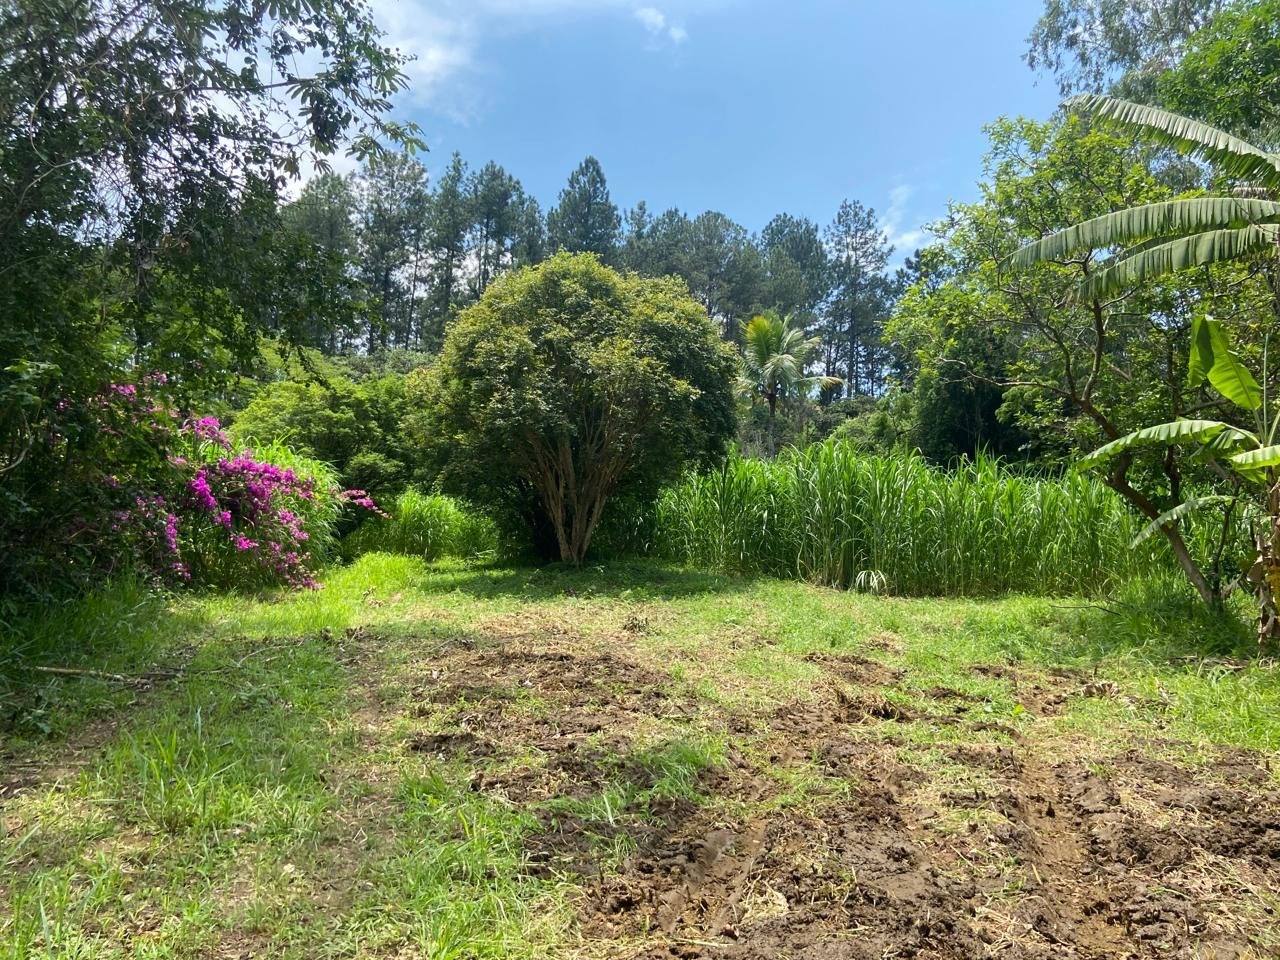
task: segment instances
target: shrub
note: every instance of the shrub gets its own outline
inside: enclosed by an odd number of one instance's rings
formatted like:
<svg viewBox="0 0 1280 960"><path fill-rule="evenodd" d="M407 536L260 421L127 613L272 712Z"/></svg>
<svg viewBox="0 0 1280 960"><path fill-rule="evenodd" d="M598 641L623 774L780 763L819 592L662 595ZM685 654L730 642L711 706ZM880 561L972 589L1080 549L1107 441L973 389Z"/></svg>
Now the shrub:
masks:
<svg viewBox="0 0 1280 960"><path fill-rule="evenodd" d="M497 530L491 521L467 509L459 501L446 496L425 494L411 487L401 494L389 507L388 516L367 521L342 542L343 553L349 556L375 551L415 555L430 561L446 556L469 558L493 553L497 546Z"/></svg>
<svg viewBox="0 0 1280 960"><path fill-rule="evenodd" d="M234 448L218 421L211 417L183 419L168 394L167 378L155 373L133 382L115 382L64 415L84 421L76 434L92 440L99 453L96 463L74 479L78 497L59 515L43 518L45 542L20 560L61 558L73 572L64 576L85 586L118 570L143 572L170 585L194 584L251 588L275 584L311 585L310 569L333 542L333 525L345 502L376 509L362 491L342 491L328 466L298 456L279 443L254 451ZM14 611L24 592L28 601L35 590L22 583L4 582L5 607ZM71 443L70 435L54 442Z"/></svg>
<svg viewBox="0 0 1280 960"><path fill-rule="evenodd" d="M493 512L508 532L520 530L541 554L577 563L583 559L608 501L616 496L651 497L688 465L719 461L734 428L732 385L736 361L705 312L679 280L618 275L590 255L559 254L538 266L503 275L450 327L439 363L427 374L410 379L416 433L443 464L442 485Z"/></svg>
<svg viewBox="0 0 1280 960"><path fill-rule="evenodd" d="M263 441L287 443L304 455L331 464L345 484L383 494L402 488L407 479L406 455L399 425L404 412L404 376L393 374L372 377L356 382L341 374L332 363L326 363L321 378L283 380L265 385L247 406L233 417L232 430L238 441L258 447ZM297 376L308 376L299 370Z"/></svg>
<svg viewBox="0 0 1280 960"><path fill-rule="evenodd" d="M132 507L116 512L113 528L126 548L155 576L169 583L190 583L231 588L248 588L282 584L297 587L315 586L310 570L333 543L333 527L345 502L377 509L361 490L342 491L331 469L277 444L255 452L249 449L235 450L216 419L209 417L187 422L177 432L167 467L154 477L152 493L135 495Z"/></svg>
<svg viewBox="0 0 1280 960"><path fill-rule="evenodd" d="M101 382L92 388L78 383L74 392L60 386L52 373L40 387L41 399L31 401L33 419L27 444L0 451L0 615L11 616L23 602L50 602L64 594L86 590L121 564L112 529L114 513L155 492L142 480L165 468L165 452L180 422L171 402L172 386L164 374L140 374L134 382Z"/></svg>

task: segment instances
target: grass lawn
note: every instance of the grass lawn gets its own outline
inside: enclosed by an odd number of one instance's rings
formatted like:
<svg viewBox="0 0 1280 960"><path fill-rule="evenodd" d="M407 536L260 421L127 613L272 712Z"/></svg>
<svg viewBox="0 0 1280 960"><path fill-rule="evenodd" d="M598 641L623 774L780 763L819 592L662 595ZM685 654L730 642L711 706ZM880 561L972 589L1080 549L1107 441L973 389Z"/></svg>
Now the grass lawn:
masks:
<svg viewBox="0 0 1280 960"><path fill-rule="evenodd" d="M788 958L1275 957L1280 951L1280 788L1272 769L1280 743L1280 684L1269 664L1230 659L1240 637L1189 605L1142 613L1055 599L895 600L769 580L736 579L642 565L531 570L428 566L404 557L371 555L326 576L322 591L272 597L185 599L166 609L125 590L51 617L28 646L9 651L6 693L15 704L0 755L0 957ZM32 665L93 669L120 677L33 671Z"/></svg>

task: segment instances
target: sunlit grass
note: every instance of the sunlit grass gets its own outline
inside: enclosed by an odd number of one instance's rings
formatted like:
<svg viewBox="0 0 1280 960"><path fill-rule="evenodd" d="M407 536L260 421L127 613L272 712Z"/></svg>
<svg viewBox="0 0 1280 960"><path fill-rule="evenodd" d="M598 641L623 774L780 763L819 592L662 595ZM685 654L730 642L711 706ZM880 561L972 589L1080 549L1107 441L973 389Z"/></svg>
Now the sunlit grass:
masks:
<svg viewBox="0 0 1280 960"><path fill-rule="evenodd" d="M857 735L931 778L921 790L977 792L982 777L952 759L957 747L1014 745L1047 758L1107 756L1142 741L1193 758L1222 746L1280 749L1280 692L1273 667L1250 657L1248 628L1158 584L1135 585L1107 603L1025 596L981 600L878 597L769 578L746 579L636 563L580 568L489 568L370 553L326 574L320 591L154 598L127 583L56 613L8 648L15 714L4 744L16 762L55 765L51 780L0 802L8 830L0 841L0 957L196 957L248 951L290 958L416 955L434 958L555 956L574 944L574 877L529 870L529 843L559 815L581 820L603 869L616 868L636 847L627 825L662 803L691 804L741 818L817 810L860 787L805 755L775 769L764 746L727 734L726 717L764 717L797 701L834 696L824 657L867 658L878 672L872 696L911 708L920 720L866 721ZM411 733L462 721L472 706L420 720L412 711L415 687L449 644L522 643L546 635L560 645L618 649L643 663L692 713L637 718L626 752L601 755L602 785L595 793L520 804L472 788L476 758L440 759L404 749ZM708 771L729 771L742 753L778 786L758 809L706 792ZM31 665L50 661L94 666L127 676L156 671L151 690L75 675L35 675L55 692L31 694ZM537 731L554 716L554 704L535 689L519 689L508 703ZM1070 694L1060 713L1039 713L1026 687L1038 678ZM938 687L962 696L969 719L992 727L932 722L952 709ZM941 813L959 834L978 821L960 804ZM538 762L533 748L491 761L518 765ZM1099 678L1115 695L1087 696L1080 688ZM81 743L77 737L94 716L108 725ZM986 668L1015 666L1020 682ZM41 726L21 719L23 710L40 711ZM60 760L66 736L78 752Z"/></svg>
<svg viewBox="0 0 1280 960"><path fill-rule="evenodd" d="M401 553L431 561L447 556L466 558L491 556L496 552L498 540L497 530L493 523L450 497L427 494L411 487L385 506L389 517L369 519L343 541L343 553L352 556L371 551Z"/></svg>
<svg viewBox="0 0 1280 960"><path fill-rule="evenodd" d="M1128 544L1141 525L1124 503L1096 479L1076 474L1044 479L1016 474L985 457L943 472L913 453L871 457L835 441L788 453L774 461L734 459L719 472L692 475L665 492L658 506L655 538L659 551L673 560L708 569L792 577L864 592L906 595L995 595L1013 590L1049 594L1100 594L1162 562L1157 538L1134 550Z"/></svg>

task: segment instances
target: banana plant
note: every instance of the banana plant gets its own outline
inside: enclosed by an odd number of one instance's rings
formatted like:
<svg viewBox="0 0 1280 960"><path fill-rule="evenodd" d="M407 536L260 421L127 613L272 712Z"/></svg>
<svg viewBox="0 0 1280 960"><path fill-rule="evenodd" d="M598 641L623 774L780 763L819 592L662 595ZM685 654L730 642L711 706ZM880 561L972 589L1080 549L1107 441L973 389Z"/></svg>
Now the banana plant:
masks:
<svg viewBox="0 0 1280 960"><path fill-rule="evenodd" d="M1183 419L1144 428L1109 442L1083 458L1079 465L1089 469L1145 447L1192 446L1191 459L1208 464L1227 482L1230 492L1188 499L1154 518L1135 538L1135 544L1199 511L1213 506L1225 509L1224 536L1237 509L1252 531L1255 556L1243 577L1253 588L1258 608L1258 636L1261 644L1274 644L1280 637L1280 614L1276 599L1280 594L1280 459L1280 411L1267 391L1266 353L1264 349L1262 385L1239 359L1221 322L1207 316L1194 319L1188 371L1188 384L1194 388L1207 384L1231 404L1250 414L1255 424L1252 431L1221 420Z"/></svg>
<svg viewBox="0 0 1280 960"><path fill-rule="evenodd" d="M1052 234L1021 248L1012 256L1012 265L1023 269L1044 261L1060 261L1081 251L1113 251L1081 285L1077 296L1086 301L1112 294L1158 276L1185 269L1279 252L1280 240L1280 156L1197 120L1146 105L1100 95L1082 95L1065 101L1065 110L1089 117L1108 128L1206 162L1238 183L1233 196L1182 198L1136 206L1100 216Z"/></svg>

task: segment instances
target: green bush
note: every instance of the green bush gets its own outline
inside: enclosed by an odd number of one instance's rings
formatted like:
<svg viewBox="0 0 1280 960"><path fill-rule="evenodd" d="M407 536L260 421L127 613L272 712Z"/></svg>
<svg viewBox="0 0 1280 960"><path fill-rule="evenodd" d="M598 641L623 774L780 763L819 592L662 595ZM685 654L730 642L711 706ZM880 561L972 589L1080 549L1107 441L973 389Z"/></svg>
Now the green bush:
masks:
<svg viewBox="0 0 1280 960"><path fill-rule="evenodd" d="M1076 474L1050 479L1017 474L988 458L966 461L953 470L938 470L915 452L871 457L852 444L830 441L799 451L787 451L774 461L733 459L719 472L692 474L665 492L658 505L655 544L668 559L715 571L757 573L901 595L991 595L1012 590L1045 594L1097 594L1166 564L1162 546L1153 539L1134 550L1128 545L1142 523L1115 494L1094 478Z"/></svg>
<svg viewBox="0 0 1280 960"><path fill-rule="evenodd" d="M392 374L353 381L332 368L324 370L324 379L293 379L274 382L262 387L250 403L234 417L231 429L240 441L284 441L304 455L329 463L338 473L343 485L383 496L403 488L408 478L407 458L400 432L400 421L404 411L404 376Z"/></svg>
<svg viewBox="0 0 1280 960"><path fill-rule="evenodd" d="M371 519L342 541L343 554L350 556L376 551L412 555L432 560L447 556L470 558L495 553L497 546L497 530L490 520L466 509L459 501L446 496L425 494L411 487L387 507L389 517Z"/></svg>

